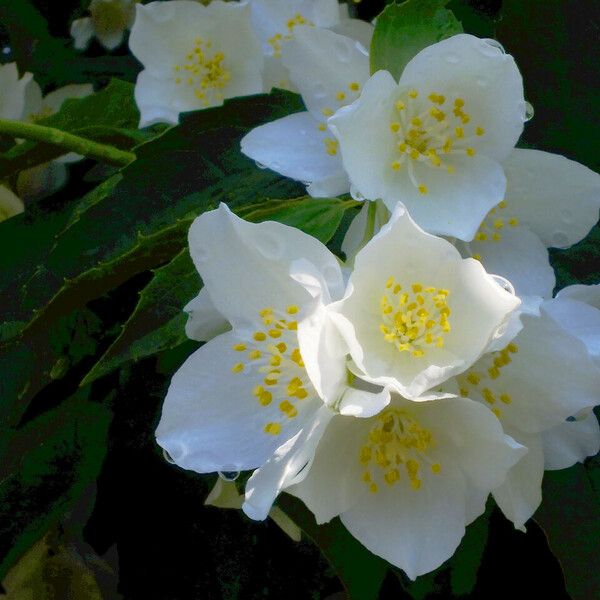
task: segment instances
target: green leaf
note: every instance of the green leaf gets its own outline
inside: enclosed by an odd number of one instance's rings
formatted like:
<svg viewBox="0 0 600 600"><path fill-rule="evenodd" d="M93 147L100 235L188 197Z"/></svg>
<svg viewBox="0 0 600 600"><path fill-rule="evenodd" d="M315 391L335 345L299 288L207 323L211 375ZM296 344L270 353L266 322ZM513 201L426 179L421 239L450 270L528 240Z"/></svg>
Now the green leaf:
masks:
<svg viewBox="0 0 600 600"><path fill-rule="evenodd" d="M102 405L87 401L85 392L79 392L59 407L41 416L12 434L8 448L2 455L3 472L9 463L12 472L0 480L0 546L3 550L0 565L0 581L6 576L7 571L18 558L55 523L98 475L106 453L108 428L111 420L111 412Z"/></svg>
<svg viewBox="0 0 600 600"><path fill-rule="evenodd" d="M600 554L598 550L598 541L600 537L600 507L584 466L579 463L570 468L558 471L546 471L544 475L542 504L535 514L535 519L545 532L551 549L562 565L567 590L574 600L583 600L600 597Z"/></svg>
<svg viewBox="0 0 600 600"><path fill-rule="evenodd" d="M398 80L408 62L419 52L426 47L451 36L462 32L462 27L451 11L444 8L449 0L408 0L401 4L389 4L377 18L376 25L371 45L370 56L371 73L381 70L387 70Z"/></svg>
<svg viewBox="0 0 600 600"><path fill-rule="evenodd" d="M387 562L371 553L350 534L337 517L325 525L317 525L311 512L305 507L301 501L287 494L282 494L276 503L300 528L307 535L312 539L331 564L346 589L348 596L351 600L376 600L379 596L380 589L389 567Z"/></svg>
<svg viewBox="0 0 600 600"><path fill-rule="evenodd" d="M154 277L141 293L139 301L134 312L125 324L119 336L80 384L85 385L117 368L124 363L171 349L187 341L184 329L187 318L182 309L199 291L200 279L186 248L168 264L154 271ZM352 200L301 198L289 200L272 200L242 208L237 213L247 220L256 222L272 220L296 227L326 243L330 240L339 225L345 211L360 203Z"/></svg>

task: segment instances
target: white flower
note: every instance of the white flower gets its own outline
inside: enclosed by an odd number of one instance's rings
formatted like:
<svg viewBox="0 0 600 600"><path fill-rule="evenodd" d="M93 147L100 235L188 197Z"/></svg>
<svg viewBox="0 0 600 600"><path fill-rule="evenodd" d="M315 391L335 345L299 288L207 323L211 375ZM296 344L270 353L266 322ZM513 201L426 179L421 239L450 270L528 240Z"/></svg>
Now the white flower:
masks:
<svg viewBox="0 0 600 600"><path fill-rule="evenodd" d="M456 378L461 396L484 403L499 419L506 433L528 448L529 452L510 472L505 483L493 492L496 501L507 517L520 529L532 515L541 501L541 483L548 449L554 449L548 460L549 468L561 468L578 460L583 460L587 454L580 454L598 447L597 427L593 413L584 425L570 423L567 419L581 414L600 402L600 371L594 364L584 343L578 337L577 330L564 321L565 309L561 298L543 302L538 311L520 314L523 327L516 337L501 349L485 355L470 369ZM596 320L593 332L597 340L600 336L600 320ZM585 434L585 439L576 441L576 435Z"/></svg>
<svg viewBox="0 0 600 600"><path fill-rule="evenodd" d="M317 448L316 456L304 479L285 490L303 499L320 524L339 515L344 525L368 549L404 570L411 579L434 569L453 554L465 531L465 526L483 512L487 495L504 480L507 471L526 451L504 434L500 425L491 413L473 401L457 398L438 399L427 402L413 402L395 395L387 408L375 416L365 419L336 416L330 421Z"/></svg>
<svg viewBox="0 0 600 600"><path fill-rule="evenodd" d="M23 202L7 187L4 185L0 185L0 222L9 218L10 217L23 212L24 208Z"/></svg>
<svg viewBox="0 0 600 600"><path fill-rule="evenodd" d="M522 132L525 115L522 79L512 57L486 42L469 35L458 35L423 49L407 64L398 85L388 72L380 71L374 74L365 85L360 98L350 106L341 108L328 122L339 141L344 166L358 193L368 199L382 198L390 210L401 200L418 223L429 232L453 236L470 241L488 211L504 198L506 181L500 162L507 157Z"/></svg>
<svg viewBox="0 0 600 600"><path fill-rule="evenodd" d="M581 164L558 155L535 150L515 149L503 163L507 178L506 198L490 211L471 242L457 244L463 255L472 256L480 260L488 271L504 276L514 285L517 296L536 295L551 299L555 281L554 272L549 263L547 247L567 248L585 237L598 220L600 205L600 176Z"/></svg>
<svg viewBox="0 0 600 600"><path fill-rule="evenodd" d="M173 377L157 432L157 440L179 466L201 472L246 470L260 467L285 442L300 434L316 420L329 418L331 412L324 404L338 399L346 379L344 352L327 351L328 362L322 373L316 366L309 347L306 357L299 349L299 318L318 310L322 303L342 295L343 281L337 260L320 242L298 230L276 223L249 224L234 216L223 204L219 209L199 216L190 229L190 251L212 303L230 324L231 330L216 336L193 354ZM313 297L303 285L289 275L292 270L297 278L316 276L323 299ZM302 257L306 268L296 265L296 257Z"/></svg>
<svg viewBox="0 0 600 600"><path fill-rule="evenodd" d="M154 2L136 7L136 15L129 42L132 51L145 68L138 76L135 91L135 98L141 113L141 127L158 122L177 123L180 112L221 105L226 98L261 92L263 59L259 42L251 27L248 5L216 0L207 6L187 0L174 0L167 2Z"/></svg>
<svg viewBox="0 0 600 600"><path fill-rule="evenodd" d="M307 192L313 196L336 196L349 191L349 182L341 160L337 141L327 126L327 120L339 107L351 103L358 97L369 72L369 56L360 44L349 38L324 29L303 27L296 32L294 38L286 43L282 52L282 63L288 68L291 79L301 94L308 112L296 113L255 128L242 139L241 146L242 152L258 162L288 177L308 183Z"/></svg>
<svg viewBox="0 0 600 600"><path fill-rule="evenodd" d="M81 50L87 48L92 38L96 37L101 44L108 50L113 50L122 43L125 33L131 26L134 19L136 0L91 0L89 7L90 16L74 20L71 26L71 35L74 39L75 48Z"/></svg>
<svg viewBox="0 0 600 600"><path fill-rule="evenodd" d="M28 85L33 77L31 73L25 73L20 79L16 63L8 63L10 64L0 65L0 118L4 119L21 120L25 106L25 96Z"/></svg>
<svg viewBox="0 0 600 600"><path fill-rule="evenodd" d="M344 299L331 305L330 311L347 343L358 374L367 381L381 385L388 385L406 397L413 399L452 376L465 370L477 360L500 331L510 314L519 304L519 300L504 290L474 259L462 259L456 249L447 241L426 233L415 224L403 206L399 204L386 225L357 255Z"/></svg>

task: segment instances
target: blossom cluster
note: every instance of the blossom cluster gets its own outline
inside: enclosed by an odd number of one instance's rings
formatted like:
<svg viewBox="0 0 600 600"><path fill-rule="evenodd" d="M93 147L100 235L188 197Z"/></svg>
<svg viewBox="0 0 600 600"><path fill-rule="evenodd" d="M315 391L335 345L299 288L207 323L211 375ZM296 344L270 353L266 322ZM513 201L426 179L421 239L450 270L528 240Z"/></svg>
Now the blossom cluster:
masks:
<svg viewBox="0 0 600 600"><path fill-rule="evenodd" d="M176 123L181 112L218 105L229 97L283 87L300 92L307 110L257 127L243 138L240 150L262 166L305 183L309 195L320 197L348 194L365 202L343 240L344 263L316 238L277 222L247 223L223 206L197 217L189 232L190 253L205 286L188 306L187 336L204 343L173 376L156 434L158 442L178 466L201 473L251 471L242 510L253 519L265 519L281 490L301 498L321 524L337 516L363 545L414 577L434 569L454 553L469 523L483 513L488 495L520 530L540 505L543 471L567 467L600 450L600 431L592 408L600 403L600 286L570 286L552 297L556 283L547 248L566 248L584 238L599 217L600 177L582 165L548 152L515 148L530 113L517 64L497 42L460 34L423 49L407 64L398 82L387 71L368 72L371 25L350 19L335 2L255 0L237 5L214 1L209 6L178 0L138 6L129 46L144 66L135 90L143 126L156 122Z"/></svg>

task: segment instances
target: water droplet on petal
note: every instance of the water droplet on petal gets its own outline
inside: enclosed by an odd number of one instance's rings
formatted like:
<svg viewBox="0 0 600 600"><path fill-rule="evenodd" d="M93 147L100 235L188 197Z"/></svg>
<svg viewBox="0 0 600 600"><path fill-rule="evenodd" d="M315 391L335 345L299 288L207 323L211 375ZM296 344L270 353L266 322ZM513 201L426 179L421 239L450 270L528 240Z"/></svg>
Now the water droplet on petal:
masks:
<svg viewBox="0 0 600 600"><path fill-rule="evenodd" d="M172 457L164 448L162 451L163 452L163 456L166 461L171 464L176 464L175 460Z"/></svg>
<svg viewBox="0 0 600 600"><path fill-rule="evenodd" d="M357 201L361 201L365 200L365 196L361 194L356 187L352 184L350 188L350 194L353 199Z"/></svg>
<svg viewBox="0 0 600 600"><path fill-rule="evenodd" d="M267 166L260 162L256 161L256 166L260 169L264 169L268 168Z"/></svg>
<svg viewBox="0 0 600 600"><path fill-rule="evenodd" d="M219 470L218 475L221 479L225 481L230 482L234 481L239 477L240 473L239 471L220 471Z"/></svg>
<svg viewBox="0 0 600 600"><path fill-rule="evenodd" d="M502 44L498 41L494 39L490 38L486 38L482 40L487 44L487 45L499 50L504 54L506 54L506 51Z"/></svg>
<svg viewBox="0 0 600 600"><path fill-rule="evenodd" d="M447 55L446 54L445 61L451 64L456 64L460 62L460 58L456 55L451 53Z"/></svg>
<svg viewBox="0 0 600 600"><path fill-rule="evenodd" d="M491 275L495 282L506 291L513 295L515 294L515 290L511 282L505 278L501 276L497 275Z"/></svg>
<svg viewBox="0 0 600 600"><path fill-rule="evenodd" d="M559 231L554 233L551 239L552 245L558 247L564 247L569 245L569 238L567 234L563 232Z"/></svg>
<svg viewBox="0 0 600 600"><path fill-rule="evenodd" d="M527 122L531 120L534 116L534 108L532 104L526 100L525 105L525 122Z"/></svg>

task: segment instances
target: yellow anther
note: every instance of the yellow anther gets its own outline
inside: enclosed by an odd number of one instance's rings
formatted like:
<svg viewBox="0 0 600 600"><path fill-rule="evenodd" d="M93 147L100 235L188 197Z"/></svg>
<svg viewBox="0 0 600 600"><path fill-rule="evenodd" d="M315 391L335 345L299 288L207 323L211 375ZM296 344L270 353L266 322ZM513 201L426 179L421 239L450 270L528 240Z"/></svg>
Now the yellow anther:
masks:
<svg viewBox="0 0 600 600"><path fill-rule="evenodd" d="M288 322L287 325L288 330L297 330L297 322L295 321L290 321L292 322Z"/></svg>
<svg viewBox="0 0 600 600"><path fill-rule="evenodd" d="M464 131L462 127L456 127L455 129L455 133L457 138L463 138L464 136Z"/></svg>
<svg viewBox="0 0 600 600"><path fill-rule="evenodd" d="M474 253L472 256L472 258L476 260L481 261L482 259L481 255L477 253Z"/></svg>
<svg viewBox="0 0 600 600"><path fill-rule="evenodd" d="M339 145L337 140L332 138L326 138L323 140L325 145L326 153L329 155L333 156L337 154L338 146Z"/></svg>
<svg viewBox="0 0 600 600"><path fill-rule="evenodd" d="M475 132L477 136L482 136L485 134L485 130L483 127L479 126L477 128L476 126Z"/></svg>
<svg viewBox="0 0 600 600"><path fill-rule="evenodd" d="M351 82L348 86L350 90L356 92L360 90L360 84L357 82Z"/></svg>
<svg viewBox="0 0 600 600"><path fill-rule="evenodd" d="M249 359L252 360L256 360L260 358L261 358L262 354L259 350L255 349L252 349L248 354Z"/></svg>
<svg viewBox="0 0 600 600"><path fill-rule="evenodd" d="M398 171L401 167L401 163L398 161L393 161L391 164L391 168L396 171Z"/></svg>
<svg viewBox="0 0 600 600"><path fill-rule="evenodd" d="M505 209L507 205L507 202L504 200L503 200L496 206L501 209Z"/></svg>
<svg viewBox="0 0 600 600"><path fill-rule="evenodd" d="M475 239L478 241L486 241L488 238L487 234L484 232L479 232L475 235Z"/></svg>
<svg viewBox="0 0 600 600"><path fill-rule="evenodd" d="M279 409L290 418L297 416L298 412L296 408L287 400L283 400L279 405Z"/></svg>
<svg viewBox="0 0 600 600"><path fill-rule="evenodd" d="M470 373L467 377L467 379L470 383L474 385L478 385L480 382L481 378L475 373Z"/></svg>
<svg viewBox="0 0 600 600"><path fill-rule="evenodd" d="M277 338L281 337L282 334L280 329L270 329L268 333L271 338Z"/></svg>
<svg viewBox="0 0 600 600"><path fill-rule="evenodd" d="M346 99L346 95L344 92L340 91L336 93L336 101L337 99L340 103L341 102Z"/></svg>
<svg viewBox="0 0 600 600"><path fill-rule="evenodd" d="M460 388L459 392L460 392L461 397L468 397L469 395L469 391L465 388Z"/></svg>
<svg viewBox="0 0 600 600"><path fill-rule="evenodd" d="M411 149L409 155L412 160L418 160L420 156L420 155L419 151L415 149Z"/></svg>
<svg viewBox="0 0 600 600"><path fill-rule="evenodd" d="M475 156L476 152L474 148L470 147L466 148L466 154L471 157Z"/></svg>
<svg viewBox="0 0 600 600"><path fill-rule="evenodd" d="M453 174L455 171L454 167L453 166L449 166L447 167L447 171L449 174Z"/></svg>
<svg viewBox="0 0 600 600"><path fill-rule="evenodd" d="M318 125L318 129L321 131L326 131L327 129L327 125L324 123L319 123Z"/></svg>
<svg viewBox="0 0 600 600"><path fill-rule="evenodd" d="M240 343L233 345L233 349L236 351L241 352L245 351L247 347L246 344Z"/></svg>
<svg viewBox="0 0 600 600"><path fill-rule="evenodd" d="M519 223L518 219L514 217L513 217L508 220L509 225L514 227L518 225Z"/></svg>
<svg viewBox="0 0 600 600"><path fill-rule="evenodd" d="M278 435L281 431L281 424L276 422L270 422L265 425L264 430L265 433L273 435Z"/></svg>
<svg viewBox="0 0 600 600"><path fill-rule="evenodd" d="M426 185L422 184L421 183L418 187L418 191L422 194L424 195L428 193L428 189Z"/></svg>
<svg viewBox="0 0 600 600"><path fill-rule="evenodd" d="M518 347L514 342L513 344L512 342L508 344L506 348L507 348L510 353L517 353L518 351Z"/></svg>
<svg viewBox="0 0 600 600"><path fill-rule="evenodd" d="M495 219L493 223L493 227L496 229L502 229L504 226L504 220L502 219Z"/></svg>
<svg viewBox="0 0 600 600"><path fill-rule="evenodd" d="M405 110L406 106L405 103L399 100L395 103L395 107L397 111L400 111Z"/></svg>
<svg viewBox="0 0 600 600"><path fill-rule="evenodd" d="M291 305L287 307L286 312L291 315L297 314L299 311L299 307L296 305Z"/></svg>
<svg viewBox="0 0 600 600"><path fill-rule="evenodd" d="M408 94L410 98L414 99L418 97L418 91L414 89L413 89L409 91Z"/></svg>
<svg viewBox="0 0 600 600"><path fill-rule="evenodd" d="M411 119L411 124L416 127L422 127L423 123L422 122L418 117L413 117L415 118Z"/></svg>
<svg viewBox="0 0 600 600"><path fill-rule="evenodd" d="M511 404L512 402L512 398L509 394L505 393L504 393L500 395L500 400L505 404Z"/></svg>
<svg viewBox="0 0 600 600"><path fill-rule="evenodd" d="M431 465L431 469L432 473L437 474L441 472L441 466L439 463L435 463Z"/></svg>
<svg viewBox="0 0 600 600"><path fill-rule="evenodd" d="M494 406L491 410L492 413L498 418L502 417L501 416L501 412L499 408L495 407Z"/></svg>
<svg viewBox="0 0 600 600"><path fill-rule="evenodd" d="M257 341L265 341L267 336L266 335L264 332L255 332L253 336L253 339Z"/></svg>
<svg viewBox="0 0 600 600"><path fill-rule="evenodd" d="M276 343L275 348L282 354L284 354L287 350L287 345L283 342L281 342L277 344Z"/></svg>
<svg viewBox="0 0 600 600"><path fill-rule="evenodd" d="M244 364L242 363L236 363L231 369L232 372L234 373L238 373L242 372L244 368Z"/></svg>
<svg viewBox="0 0 600 600"><path fill-rule="evenodd" d="M414 293L419 293L423 290L423 286L419 283L415 283L411 286Z"/></svg>
<svg viewBox="0 0 600 600"><path fill-rule="evenodd" d="M392 485L397 481L400 479L400 473L397 468L396 470L395 468L390 470L385 473L384 478L386 482L388 485Z"/></svg>
<svg viewBox="0 0 600 600"><path fill-rule="evenodd" d="M390 129L393 133L397 133L399 131L401 126L399 122L392 122L390 125Z"/></svg>
<svg viewBox="0 0 600 600"><path fill-rule="evenodd" d="M495 241L500 241L501 239L501 234L494 232L492 235L492 239Z"/></svg>
<svg viewBox="0 0 600 600"><path fill-rule="evenodd" d="M464 99L460 98L456 98L454 102L454 106L458 107L456 108L460 108L464 107L465 103Z"/></svg>
<svg viewBox="0 0 600 600"><path fill-rule="evenodd" d="M269 362L270 365L273 366L280 366L281 364L281 356L277 355L273 356L272 356Z"/></svg>
<svg viewBox="0 0 600 600"><path fill-rule="evenodd" d="M325 117L329 117L333 115L334 113L334 111L330 108L323 108L321 111L321 112Z"/></svg>
<svg viewBox="0 0 600 600"><path fill-rule="evenodd" d="M378 487L375 483L371 483L369 487L370 492L373 493L377 493L378 489Z"/></svg>
<svg viewBox="0 0 600 600"><path fill-rule="evenodd" d="M258 396L259 403L263 406L268 406L272 401L272 393L263 389L259 395Z"/></svg>

